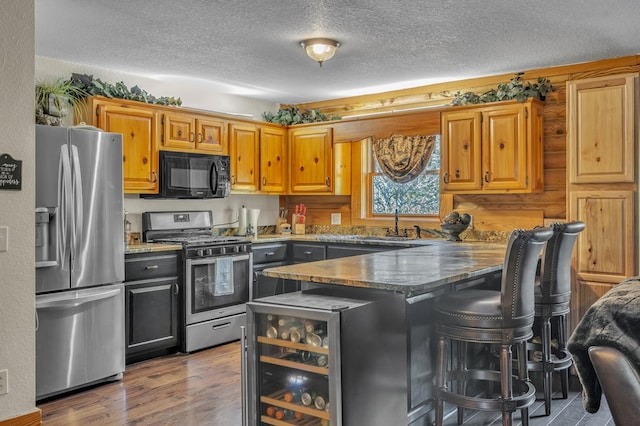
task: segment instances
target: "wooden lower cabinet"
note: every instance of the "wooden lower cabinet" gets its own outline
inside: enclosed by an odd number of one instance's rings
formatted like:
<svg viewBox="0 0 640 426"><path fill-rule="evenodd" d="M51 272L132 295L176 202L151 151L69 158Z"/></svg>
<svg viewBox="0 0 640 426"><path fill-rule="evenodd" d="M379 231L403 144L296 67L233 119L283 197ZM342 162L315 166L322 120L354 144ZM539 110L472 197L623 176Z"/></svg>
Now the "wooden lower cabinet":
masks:
<svg viewBox="0 0 640 426"><path fill-rule="evenodd" d="M572 325L571 329L573 329L579 322L589 308L594 303L607 292L617 284L615 283L611 283L588 281L577 279L573 281L572 292L572 302L570 324Z"/></svg>
<svg viewBox="0 0 640 426"><path fill-rule="evenodd" d="M585 222L586 228L578 237L575 249L573 266L575 277L572 295L572 329L590 306L612 286L637 273L636 258L635 192L631 190L624 191L606 190L594 190L592 191L571 191L569 195L569 204L570 220L577 220Z"/></svg>

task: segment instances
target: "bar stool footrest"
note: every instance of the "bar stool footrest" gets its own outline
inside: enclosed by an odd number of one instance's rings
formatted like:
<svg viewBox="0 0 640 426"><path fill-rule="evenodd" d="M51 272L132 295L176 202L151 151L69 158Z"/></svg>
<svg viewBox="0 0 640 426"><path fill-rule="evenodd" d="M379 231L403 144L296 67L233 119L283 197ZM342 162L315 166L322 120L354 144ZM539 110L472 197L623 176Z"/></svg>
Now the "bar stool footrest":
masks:
<svg viewBox="0 0 640 426"><path fill-rule="evenodd" d="M539 361L528 361L527 366L529 371L540 372L556 372L571 368L573 361L571 354L566 350L552 349L551 359L550 362L545 363L543 360ZM530 346L539 346L537 345L528 344L528 349L532 349L535 350L536 348Z"/></svg>
<svg viewBox="0 0 640 426"><path fill-rule="evenodd" d="M533 404L535 400L535 388L530 382L522 380L514 375L512 379L513 393L513 399L505 400L500 396L493 398L485 398L463 395L450 391L445 388L437 389L438 396L444 401L460 407L475 410L488 411L511 412L527 407ZM499 372L490 370L475 370L471 369L462 371L449 371L446 375L446 382L454 381L459 382L467 382L480 380L497 382L499 389L501 380Z"/></svg>

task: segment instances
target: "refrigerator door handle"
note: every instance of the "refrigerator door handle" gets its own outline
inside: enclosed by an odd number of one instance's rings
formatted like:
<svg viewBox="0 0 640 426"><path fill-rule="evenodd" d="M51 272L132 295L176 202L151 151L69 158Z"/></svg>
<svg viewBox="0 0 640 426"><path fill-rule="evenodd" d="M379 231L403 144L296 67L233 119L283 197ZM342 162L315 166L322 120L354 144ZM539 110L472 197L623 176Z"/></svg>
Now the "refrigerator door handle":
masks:
<svg viewBox="0 0 640 426"><path fill-rule="evenodd" d="M58 217L56 221L57 234L60 238L57 244L58 257L63 271L65 268L65 260L68 255L68 218L70 209L69 200L71 189L71 170L69 158L68 145L61 145L58 170L58 188L57 201L59 208Z"/></svg>
<svg viewBox="0 0 640 426"><path fill-rule="evenodd" d="M72 180L73 195L72 199L74 211L73 218L74 216L71 249L71 269L74 270L75 264L75 260L78 250L78 246L82 240L83 220L83 206L82 183L80 161L77 147L75 145L71 145L71 154L73 167Z"/></svg>
<svg viewBox="0 0 640 426"><path fill-rule="evenodd" d="M84 304L116 296L122 291L119 288L97 293L93 293L85 296L74 298L54 300L50 300L38 301L36 298L36 309L67 309L83 305Z"/></svg>

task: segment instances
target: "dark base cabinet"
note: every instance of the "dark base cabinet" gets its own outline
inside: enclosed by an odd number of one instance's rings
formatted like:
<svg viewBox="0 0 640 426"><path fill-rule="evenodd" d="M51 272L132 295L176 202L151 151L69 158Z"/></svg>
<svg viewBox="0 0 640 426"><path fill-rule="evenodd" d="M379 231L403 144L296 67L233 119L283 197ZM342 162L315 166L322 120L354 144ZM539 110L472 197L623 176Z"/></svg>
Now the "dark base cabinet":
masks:
<svg viewBox="0 0 640 426"><path fill-rule="evenodd" d="M135 362L176 351L180 345L181 297L182 290L180 277L182 272L180 252L164 252L160 253L127 254L125 261L125 315L126 359L127 363Z"/></svg>
<svg viewBox="0 0 640 426"><path fill-rule="evenodd" d="M288 257L287 243L270 243L266 244L254 244L252 248L253 256L253 299L276 295L299 290L299 286L298 281L287 280L283 279L263 276L262 271L267 268L282 266L289 264Z"/></svg>

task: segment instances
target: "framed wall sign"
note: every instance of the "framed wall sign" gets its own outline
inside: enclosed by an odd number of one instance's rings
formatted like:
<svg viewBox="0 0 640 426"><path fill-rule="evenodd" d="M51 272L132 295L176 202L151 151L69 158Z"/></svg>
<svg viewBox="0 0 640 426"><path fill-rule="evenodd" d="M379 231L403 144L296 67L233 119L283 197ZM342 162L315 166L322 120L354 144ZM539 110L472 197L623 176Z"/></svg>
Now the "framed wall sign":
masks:
<svg viewBox="0 0 640 426"><path fill-rule="evenodd" d="M21 190L22 180L22 160L13 159L9 154L3 153L5 154L0 155L0 190Z"/></svg>

